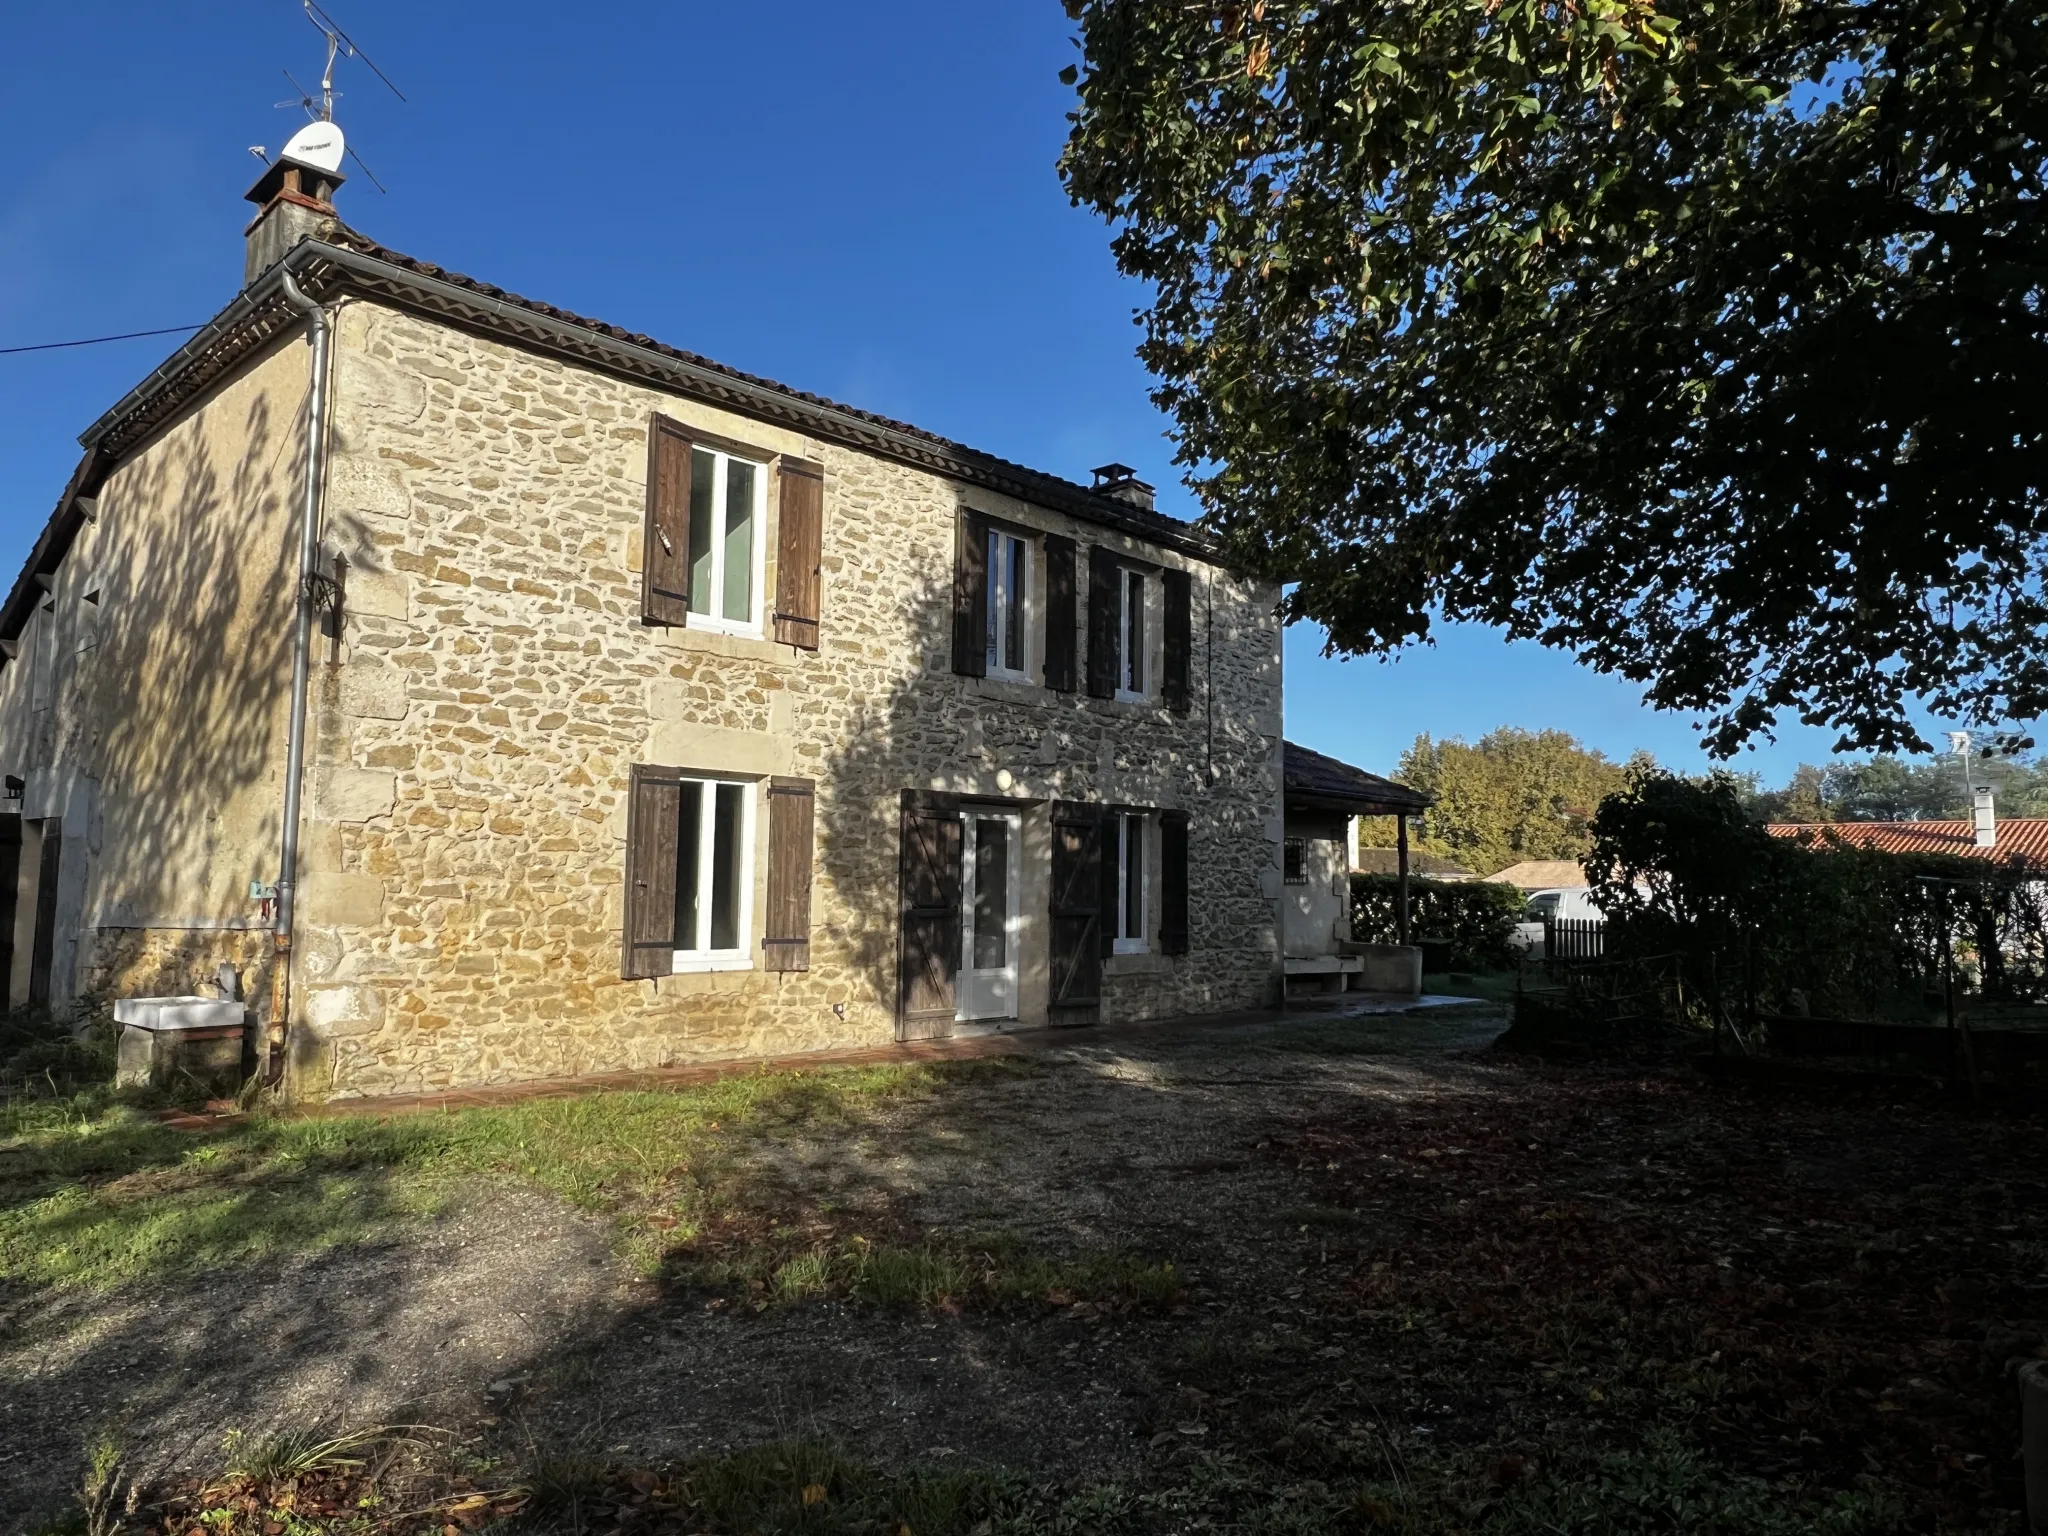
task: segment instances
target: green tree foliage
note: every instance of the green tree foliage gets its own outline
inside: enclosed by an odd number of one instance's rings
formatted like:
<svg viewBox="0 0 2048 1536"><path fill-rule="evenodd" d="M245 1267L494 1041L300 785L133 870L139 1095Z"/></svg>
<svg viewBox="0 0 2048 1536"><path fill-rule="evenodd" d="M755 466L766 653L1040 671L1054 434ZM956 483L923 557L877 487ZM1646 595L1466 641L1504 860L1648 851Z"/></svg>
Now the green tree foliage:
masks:
<svg viewBox="0 0 2048 1536"><path fill-rule="evenodd" d="M2038 405L2048 394L2048 221L2041 206L2048 130L2048 13L2011 0L1238 0L1066 0L1083 55L1063 175L1071 197L1112 221L1119 266L1151 287L1141 349L1207 515L1240 560L1293 581L1287 614L1324 623L1338 652L1388 652L1427 634L1434 616L1500 625L1642 684L1654 705L1709 714L1709 746L1727 753L1787 710L1880 751L1923 746L1903 706L1917 692L1960 720L2030 719L2048 711L2048 605L2037 579L2048 534L2048 443Z"/></svg>
<svg viewBox="0 0 2048 1536"><path fill-rule="evenodd" d="M1972 805L1959 768L1953 758L1906 760L1889 754L1866 759L1838 762L1822 767L1802 763L1784 788L1755 792L1751 812L1761 821L1809 823L1969 819ZM1992 785L2000 817L2033 817L2048 815L2048 769L2022 758L1997 758L1972 762L1971 782Z"/></svg>
<svg viewBox="0 0 2048 1536"><path fill-rule="evenodd" d="M1594 819L1586 867L1595 898L1606 915L1610 956L1682 954L1689 984L1731 1002L1750 996L1762 1010L1863 1014L1919 1011L1927 989L1940 985L1944 930L1966 983L1988 997L2034 1000L2048 994L2048 921L2038 898L2035 872L2022 865L1931 855L1894 855L1830 843L1825 832L1809 842L1769 835L1751 813L1739 781L1725 774L1687 779L1646 765L1631 769L1625 789L1603 801Z"/></svg>
<svg viewBox="0 0 2048 1536"><path fill-rule="evenodd" d="M1564 731L1500 727L1471 744L1456 738L1438 741L1422 733L1400 759L1398 779L1435 797L1416 846L1449 857L1480 874L1491 874L1522 860L1578 858L1589 846L1585 827L1600 799L1624 783L1624 768ZM1386 818L1361 821L1361 840L1370 846L1386 846L1393 840L1394 822Z"/></svg>

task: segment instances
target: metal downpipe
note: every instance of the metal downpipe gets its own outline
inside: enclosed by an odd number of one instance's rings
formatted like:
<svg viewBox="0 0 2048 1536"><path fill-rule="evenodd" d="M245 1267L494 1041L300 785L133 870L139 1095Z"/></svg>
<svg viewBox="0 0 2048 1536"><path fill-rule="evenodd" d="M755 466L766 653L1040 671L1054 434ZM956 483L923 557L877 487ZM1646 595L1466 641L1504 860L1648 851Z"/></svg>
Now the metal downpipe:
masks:
<svg viewBox="0 0 2048 1536"><path fill-rule="evenodd" d="M291 1006L291 972L310 661L319 562L319 521L324 485L326 423L331 323L325 309L300 291L289 270L280 271L281 290L288 303L307 316L312 354L307 416L306 471L301 527L279 875L276 887L271 1007L262 1082L274 1089L283 1078Z"/></svg>

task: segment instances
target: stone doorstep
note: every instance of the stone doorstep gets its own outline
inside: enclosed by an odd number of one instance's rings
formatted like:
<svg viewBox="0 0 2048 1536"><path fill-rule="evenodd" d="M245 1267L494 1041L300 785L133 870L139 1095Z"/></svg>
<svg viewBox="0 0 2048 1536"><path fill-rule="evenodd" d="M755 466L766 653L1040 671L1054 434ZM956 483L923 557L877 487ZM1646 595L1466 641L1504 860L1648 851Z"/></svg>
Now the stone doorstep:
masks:
<svg viewBox="0 0 2048 1536"><path fill-rule="evenodd" d="M606 1091L662 1091L691 1087L749 1073L806 1071L826 1067L897 1064L1031 1055L1078 1047L1103 1046L1173 1031L1228 1030L1347 1012L1344 1003L1356 1008L1362 1017L1482 1000L1465 998L1352 993L1330 998L1330 1009L1291 1007L1114 1024L1038 1029L1025 1032L906 1042L849 1050L825 1050L760 1057L736 1057L643 1070L630 1070L457 1089L431 1093L338 1099L299 1107L284 1112L297 1118L325 1118L369 1114L381 1117L487 1107ZM231 1101L213 1100L201 1114L186 1110L160 1110L156 1118L170 1128L189 1131L217 1130L241 1113Z"/></svg>

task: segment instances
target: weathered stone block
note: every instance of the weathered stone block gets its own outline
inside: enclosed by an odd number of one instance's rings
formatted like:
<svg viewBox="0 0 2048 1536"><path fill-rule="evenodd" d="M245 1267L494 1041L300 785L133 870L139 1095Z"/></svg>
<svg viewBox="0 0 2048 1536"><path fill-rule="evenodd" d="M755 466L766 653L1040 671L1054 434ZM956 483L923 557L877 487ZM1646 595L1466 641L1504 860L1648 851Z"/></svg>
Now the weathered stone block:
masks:
<svg viewBox="0 0 2048 1536"><path fill-rule="evenodd" d="M384 1012L381 996L371 987L344 985L307 988L303 995L303 1019L306 1024L321 1035L329 1037L372 1033L383 1024Z"/></svg>
<svg viewBox="0 0 2048 1536"><path fill-rule="evenodd" d="M338 822L362 822L391 814L395 804L396 776L392 771L329 766L319 769L315 775L314 808L318 818Z"/></svg>
<svg viewBox="0 0 2048 1536"><path fill-rule="evenodd" d="M408 688L405 673L379 661L358 659L342 669L339 688L340 707L345 714L361 717L395 720L404 718L408 708Z"/></svg>
<svg viewBox="0 0 2048 1536"><path fill-rule="evenodd" d="M348 614L355 617L372 616L405 620L411 616L411 580L405 573L355 569L348 572L345 601Z"/></svg>
<svg viewBox="0 0 2048 1536"><path fill-rule="evenodd" d="M304 876L299 893L301 914L308 923L340 927L373 927L381 921L385 896L385 883L371 875L328 872L315 872Z"/></svg>

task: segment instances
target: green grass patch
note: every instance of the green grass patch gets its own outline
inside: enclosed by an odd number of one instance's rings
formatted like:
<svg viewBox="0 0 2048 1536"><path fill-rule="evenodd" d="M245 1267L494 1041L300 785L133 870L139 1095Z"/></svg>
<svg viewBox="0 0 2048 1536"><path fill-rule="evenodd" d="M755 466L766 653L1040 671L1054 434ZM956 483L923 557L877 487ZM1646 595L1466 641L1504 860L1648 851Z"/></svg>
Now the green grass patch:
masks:
<svg viewBox="0 0 2048 1536"><path fill-rule="evenodd" d="M669 1275L679 1287L742 1300L760 1308L833 1298L873 1307L925 1309L944 1307L1089 1304L1153 1309L1171 1305L1185 1294L1186 1278L1175 1264L1119 1248L1058 1257L1037 1253L1007 1235L956 1241L888 1241L855 1234L793 1246L771 1235L706 1251L686 1244L671 1256Z"/></svg>
<svg viewBox="0 0 2048 1536"><path fill-rule="evenodd" d="M743 1155L753 1140L848 1122L892 1101L928 1095L963 1076L1004 1068L1000 1062L751 1074L671 1092L606 1093L447 1113L302 1119L251 1114L204 1135L175 1131L98 1087L69 1097L12 1100L0 1108L0 1280L36 1285L102 1286L262 1255L358 1242L444 1207L478 1176L515 1176L616 1223L622 1249L647 1273L714 1212L745 1201Z"/></svg>
<svg viewBox="0 0 2048 1536"><path fill-rule="evenodd" d="M1369 1475L1288 1467L1220 1452L1166 1457L1123 1481L1060 1489L1006 1469L971 1465L879 1467L828 1439L800 1438L712 1453L657 1468L629 1467L593 1448L534 1445L504 1460L472 1458L461 1473L428 1457L392 1473L389 1456L342 1456L284 1475L243 1472L169 1491L160 1508L217 1536L254 1536L260 1532L323 1536L391 1527L376 1521L404 1508L427 1530L484 1525L507 1532L612 1529L612 1511L632 1509L635 1529L716 1533L723 1536L1086 1536L1154 1536L1167 1531L1229 1531L1241 1536L1355 1536L1376 1531L1419 1536L1545 1536L1582 1532L1618 1536L1902 1536L1909 1527L1899 1506L1868 1491L1828 1491L1730 1473L1667 1432L1655 1432L1637 1446L1540 1468L1519 1458L1393 1460Z"/></svg>

